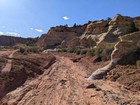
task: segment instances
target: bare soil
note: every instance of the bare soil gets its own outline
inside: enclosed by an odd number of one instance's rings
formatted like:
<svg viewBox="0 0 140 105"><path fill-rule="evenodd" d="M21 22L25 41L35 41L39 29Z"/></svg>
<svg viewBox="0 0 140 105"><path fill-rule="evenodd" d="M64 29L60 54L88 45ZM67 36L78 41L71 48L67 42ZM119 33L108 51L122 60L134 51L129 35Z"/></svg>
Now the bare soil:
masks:
<svg viewBox="0 0 140 105"><path fill-rule="evenodd" d="M6 88L8 94L5 94L1 100L0 105L140 105L140 94L139 90L140 70L135 67L137 66L123 66L117 65L115 69L114 69L102 80L96 80L88 81L87 78L92 72L99 68L104 66L109 63L109 61L105 62L95 62L95 57L84 56L66 53L60 53L53 52L49 53L31 54L25 55L18 53L15 54L13 60L13 65L11 74L14 76L11 79L10 83L7 83L9 88Z"/></svg>

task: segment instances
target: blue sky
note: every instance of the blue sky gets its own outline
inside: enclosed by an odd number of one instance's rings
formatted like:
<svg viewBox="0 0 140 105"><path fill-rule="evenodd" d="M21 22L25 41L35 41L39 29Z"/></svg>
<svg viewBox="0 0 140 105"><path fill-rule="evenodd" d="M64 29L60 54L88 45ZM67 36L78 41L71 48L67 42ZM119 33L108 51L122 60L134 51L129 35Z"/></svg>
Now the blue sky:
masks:
<svg viewBox="0 0 140 105"><path fill-rule="evenodd" d="M16 36L27 37L35 37L39 36L44 33L47 33L50 27L59 25L63 25L67 24L71 27L74 23L81 24L87 23L90 20L96 20L105 19L109 17L113 18L118 13L123 15L135 17L136 16L140 16L140 0L0 0L0 34L4 34Z"/></svg>

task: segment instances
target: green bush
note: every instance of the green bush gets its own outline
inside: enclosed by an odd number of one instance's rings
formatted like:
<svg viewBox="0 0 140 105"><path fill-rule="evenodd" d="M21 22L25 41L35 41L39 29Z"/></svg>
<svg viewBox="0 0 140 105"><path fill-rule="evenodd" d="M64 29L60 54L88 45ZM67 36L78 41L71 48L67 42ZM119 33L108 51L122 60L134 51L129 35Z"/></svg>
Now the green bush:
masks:
<svg viewBox="0 0 140 105"><path fill-rule="evenodd" d="M0 46L0 50L11 49L13 47L7 46Z"/></svg>
<svg viewBox="0 0 140 105"><path fill-rule="evenodd" d="M15 49L25 48L27 46L24 44L18 44L14 46L14 50Z"/></svg>
<svg viewBox="0 0 140 105"><path fill-rule="evenodd" d="M80 54L83 55L87 53L87 50L81 50Z"/></svg>
<svg viewBox="0 0 140 105"><path fill-rule="evenodd" d="M95 55L101 55L103 51L103 48L99 47L98 47L96 48L95 49Z"/></svg>
<svg viewBox="0 0 140 105"><path fill-rule="evenodd" d="M115 43L108 43L104 44L96 47L98 48L95 48L95 55L97 55L101 57L103 61L104 60L105 61L110 59L111 58L111 54L114 49L114 47Z"/></svg>
<svg viewBox="0 0 140 105"><path fill-rule="evenodd" d="M68 49L67 52L72 53L76 52L75 51L75 49Z"/></svg>
<svg viewBox="0 0 140 105"><path fill-rule="evenodd" d="M113 43L109 43L111 44L106 44L106 45L103 51L101 57L102 55L102 60L107 60L111 59L111 54L114 49L114 45L116 44Z"/></svg>
<svg viewBox="0 0 140 105"><path fill-rule="evenodd" d="M61 48L57 51L60 52L66 52L68 51L64 48Z"/></svg>
<svg viewBox="0 0 140 105"><path fill-rule="evenodd" d="M27 51L26 49L21 47L19 50L22 54L23 53Z"/></svg>
<svg viewBox="0 0 140 105"><path fill-rule="evenodd" d="M41 48L37 46L27 46L27 52L29 52L38 53L42 51L42 48Z"/></svg>
<svg viewBox="0 0 140 105"><path fill-rule="evenodd" d="M86 54L88 56L94 56L95 54L95 48L91 49L89 49Z"/></svg>
<svg viewBox="0 0 140 105"><path fill-rule="evenodd" d="M139 69L140 67L140 60L137 60L136 64Z"/></svg>
<svg viewBox="0 0 140 105"><path fill-rule="evenodd" d="M80 51L82 50L78 49L74 52L78 55L82 52Z"/></svg>
<svg viewBox="0 0 140 105"><path fill-rule="evenodd" d="M20 49L18 50L22 53L31 53L29 52L34 53L38 53L44 50L38 46L28 46L23 44L19 44L13 47L16 49Z"/></svg>

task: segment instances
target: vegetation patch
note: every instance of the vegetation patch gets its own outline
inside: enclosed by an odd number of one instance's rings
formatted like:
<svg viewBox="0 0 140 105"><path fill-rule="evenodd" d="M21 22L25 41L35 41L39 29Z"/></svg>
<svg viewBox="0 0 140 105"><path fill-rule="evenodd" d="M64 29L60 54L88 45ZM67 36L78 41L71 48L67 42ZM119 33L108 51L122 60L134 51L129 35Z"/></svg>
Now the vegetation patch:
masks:
<svg viewBox="0 0 140 105"><path fill-rule="evenodd" d="M78 55L84 55L91 56L92 57L96 55L100 57L102 57L100 58L104 61L110 60L111 58L111 54L114 49L114 47L115 43L105 43L107 44L96 46L98 47L85 48L81 48L77 47L70 49L63 48L59 48L59 52L63 52L74 53Z"/></svg>
<svg viewBox="0 0 140 105"><path fill-rule="evenodd" d="M14 46L15 49L20 49L18 50L22 53L26 53L24 54L29 53L38 53L44 50L38 46L32 45L33 46L28 46L24 44L19 44Z"/></svg>
<svg viewBox="0 0 140 105"><path fill-rule="evenodd" d="M137 60L136 64L138 69L139 67L140 69L140 60Z"/></svg>

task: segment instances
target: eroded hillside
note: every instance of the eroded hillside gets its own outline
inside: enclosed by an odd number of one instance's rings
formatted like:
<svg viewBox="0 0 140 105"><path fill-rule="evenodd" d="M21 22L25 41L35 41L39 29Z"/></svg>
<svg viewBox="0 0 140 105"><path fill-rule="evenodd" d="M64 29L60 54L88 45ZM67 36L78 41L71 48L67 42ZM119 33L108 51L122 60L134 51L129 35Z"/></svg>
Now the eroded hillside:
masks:
<svg viewBox="0 0 140 105"><path fill-rule="evenodd" d="M122 104L126 105L130 104L131 105L138 105L140 102L139 92L139 88L140 73L136 66L128 66L122 67L118 65L111 74L110 72L106 78L107 79L100 80L88 81L87 78L91 72L95 70L95 68L99 68L107 64L109 62L101 62L93 63L92 58L88 58L83 56L77 56L73 54L61 53L39 54L27 55L23 55L16 53L14 59L12 72L14 70L16 76L15 81L11 80L10 84L7 84L11 90L1 100L1 105L58 105L122 105ZM48 60L54 61L48 67ZM22 79L24 82L17 86ZM24 71L21 69L24 64ZM74 59L78 59L77 63ZM36 55L37 59L33 57ZM17 87L11 88L16 85ZM46 60L45 55L47 58ZM16 67L21 67L19 68Z"/></svg>
<svg viewBox="0 0 140 105"><path fill-rule="evenodd" d="M119 36L122 36L126 34L138 31L140 31L140 17L136 17L134 18L127 16L123 16L119 14L117 14L113 19L109 19L96 21L91 21L88 23L84 25L76 25L72 27L61 26L53 27L50 29L48 33L42 35L37 42L39 46L46 48L56 48L61 46L62 48L66 48L70 49L81 46L83 49L83 47L87 48L88 47L92 47L98 45L102 45L106 43L117 43L119 40Z"/></svg>
<svg viewBox="0 0 140 105"><path fill-rule="evenodd" d="M37 45L37 47L32 46L26 46L17 50L12 49L0 51L0 105L139 105L140 103L140 17L136 17L134 18L126 16L122 16L118 14L112 19L103 20L97 21L92 21L87 24L83 25L75 25L72 27L62 26L52 27L47 34L43 34L39 39L33 40L32 44ZM40 47L48 50L42 52L36 48ZM32 48L34 48L38 51L32 51Z"/></svg>

